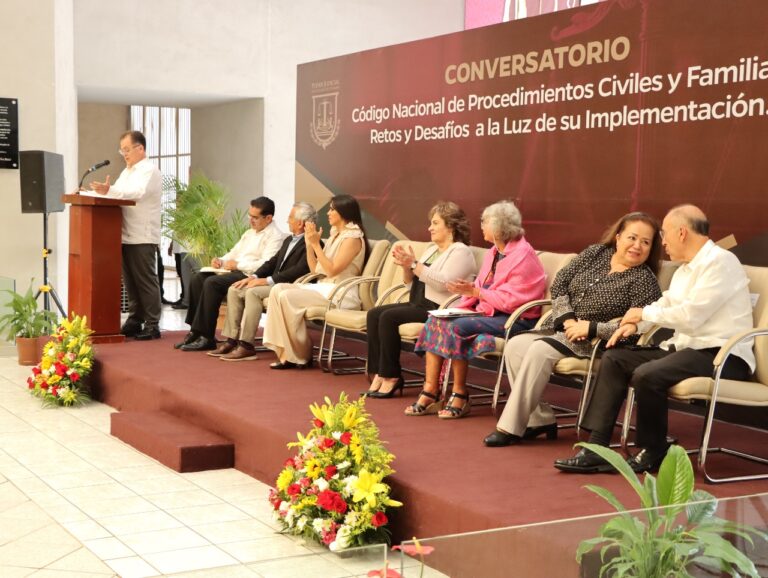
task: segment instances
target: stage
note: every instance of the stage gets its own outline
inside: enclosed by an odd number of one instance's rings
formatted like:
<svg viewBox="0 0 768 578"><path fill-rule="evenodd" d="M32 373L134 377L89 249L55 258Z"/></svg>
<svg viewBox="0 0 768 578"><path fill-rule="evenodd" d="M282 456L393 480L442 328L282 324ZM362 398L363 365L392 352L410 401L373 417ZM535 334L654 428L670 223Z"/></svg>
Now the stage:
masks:
<svg viewBox="0 0 768 578"><path fill-rule="evenodd" d="M577 440L574 429L561 430L557 441L537 440L506 448L485 448L481 439L494 429L495 421L488 406L475 407L467 418L456 420L439 420L435 416L405 417L402 410L415 400L418 389L407 389L404 397L368 401L366 405L395 459L393 466L396 473L388 479L394 497L405 504L391 516L394 543L416 536L421 538L557 520L612 512L607 503L582 487L586 484L604 485L629 507L638 507L638 501L621 476L608 474L584 476L562 474L552 467L553 459L570 455ZM334 401L342 391L353 397L368 387L363 375L336 376L317 369L281 371L268 369L275 356L267 351L257 361L226 363L202 353L179 352L172 347L184 334L165 332L159 341L98 344L93 382L95 397L122 412L161 411L234 443L234 467L270 485L291 453L285 445L310 428L309 405L328 396ZM714 434L715 445L724 440L761 452L768 446L768 432L721 424ZM672 411L670 431L687 449L698 445L701 417ZM767 481L708 485L697 475L697 486L719 497L754 494L768 491ZM550 384L545 398L571 407L576 405L578 391ZM745 465L724 456L711 455L712 468L726 468L728 472L759 471L754 464ZM358 342L340 338L337 348L361 352L364 346ZM413 354L403 354L403 360L415 367L421 363ZM486 544L496 550L500 543L486 540ZM551 574L563 567L546 569ZM454 553L466 559L467 553Z"/></svg>

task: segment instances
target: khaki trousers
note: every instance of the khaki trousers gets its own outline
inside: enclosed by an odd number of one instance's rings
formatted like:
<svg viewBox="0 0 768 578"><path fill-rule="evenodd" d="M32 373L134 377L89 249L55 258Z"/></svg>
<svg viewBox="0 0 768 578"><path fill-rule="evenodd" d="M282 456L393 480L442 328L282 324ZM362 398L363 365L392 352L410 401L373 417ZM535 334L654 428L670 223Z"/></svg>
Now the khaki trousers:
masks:
<svg viewBox="0 0 768 578"><path fill-rule="evenodd" d="M271 286L266 285L249 288L237 288L230 286L227 293L227 313L222 335L228 338L250 343L254 341L264 309L263 302L270 294Z"/></svg>
<svg viewBox="0 0 768 578"><path fill-rule="evenodd" d="M566 356L544 341L539 340L541 336L534 333L523 333L515 336L508 341L504 351L504 361L511 389L508 400L497 424L498 429L521 437L527 427L538 427L556 422L554 413L549 405L540 401L545 387L557 362Z"/></svg>

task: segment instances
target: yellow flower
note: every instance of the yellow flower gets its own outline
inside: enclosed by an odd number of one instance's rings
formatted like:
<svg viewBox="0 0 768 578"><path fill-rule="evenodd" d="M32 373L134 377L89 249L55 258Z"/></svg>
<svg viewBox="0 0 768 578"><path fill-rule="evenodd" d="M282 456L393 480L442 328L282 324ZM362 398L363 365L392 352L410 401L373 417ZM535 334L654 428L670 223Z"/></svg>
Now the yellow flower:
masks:
<svg viewBox="0 0 768 578"><path fill-rule="evenodd" d="M361 443L360 437L357 433L353 433L351 437L350 442L349 448L355 462L359 464L362 463L364 456L363 449Z"/></svg>
<svg viewBox="0 0 768 578"><path fill-rule="evenodd" d="M86 358L77 362L82 368L86 369L90 369L92 365L91 360Z"/></svg>
<svg viewBox="0 0 768 578"><path fill-rule="evenodd" d="M285 491L291 483L293 479L293 474L289 469L284 469L279 475L276 482L276 485L279 491Z"/></svg>
<svg viewBox="0 0 768 578"><path fill-rule="evenodd" d="M80 348L78 355L79 356L84 356L88 354L91 350L90 346L84 343Z"/></svg>
<svg viewBox="0 0 768 578"><path fill-rule="evenodd" d="M361 423L365 421L365 418L357 415L358 410L356 406L352 405L347 408L347 409L343 418L342 419L342 423L345 430L349 430Z"/></svg>
<svg viewBox="0 0 768 578"><path fill-rule="evenodd" d="M65 405L73 404L76 400L76 394L72 389L68 389L62 393L60 391L60 398Z"/></svg>
<svg viewBox="0 0 768 578"><path fill-rule="evenodd" d="M353 484L353 488L355 492L353 496L353 502L359 502L365 499L370 507L375 507L377 501L376 494L387 492L387 486L381 483L381 476L368 472L364 467L360 472L357 479Z"/></svg>
<svg viewBox="0 0 768 578"><path fill-rule="evenodd" d="M318 460L313 458L309 460L305 463L306 473L307 471L307 477L311 479L316 479L320 475L323 470L322 466Z"/></svg>
<svg viewBox="0 0 768 578"><path fill-rule="evenodd" d="M333 417L333 412L329 405L331 403L330 399L326 397L325 399L326 403L321 406L314 404L310 405L310 409L314 416L325 424L332 428L334 420Z"/></svg>
<svg viewBox="0 0 768 578"><path fill-rule="evenodd" d="M48 378L48 381L49 385L54 385L60 381L62 378L58 375L54 374Z"/></svg>
<svg viewBox="0 0 768 578"><path fill-rule="evenodd" d="M45 356L41 361L41 368L42 370L46 370L50 368L52 364L52 360L51 360L50 356Z"/></svg>

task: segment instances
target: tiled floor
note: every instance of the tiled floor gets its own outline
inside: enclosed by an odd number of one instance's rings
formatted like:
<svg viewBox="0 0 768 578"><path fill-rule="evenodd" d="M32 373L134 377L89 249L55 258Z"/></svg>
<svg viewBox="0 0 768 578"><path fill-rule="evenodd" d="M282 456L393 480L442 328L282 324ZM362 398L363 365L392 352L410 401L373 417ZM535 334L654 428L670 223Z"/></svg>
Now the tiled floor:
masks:
<svg viewBox="0 0 768 578"><path fill-rule="evenodd" d="M0 575L4 578L30 576L121 576L126 578L162 575L256 577L330 577L366 576L367 571L383 565L384 547L354 558L342 558L319 547L277 533L266 498L267 486L234 469L180 475L108 435L111 408L95 402L76 409L44 409L28 394L24 383L30 368L18 366L14 358L3 356L0 360Z"/></svg>

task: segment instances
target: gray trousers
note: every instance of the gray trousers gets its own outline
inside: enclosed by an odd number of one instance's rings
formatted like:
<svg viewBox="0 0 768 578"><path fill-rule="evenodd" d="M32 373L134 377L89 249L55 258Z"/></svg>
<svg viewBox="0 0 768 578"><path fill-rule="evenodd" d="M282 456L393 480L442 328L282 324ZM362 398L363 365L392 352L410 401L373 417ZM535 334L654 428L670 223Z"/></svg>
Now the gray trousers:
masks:
<svg viewBox="0 0 768 578"><path fill-rule="evenodd" d="M161 299L156 266L157 244L122 244L122 274L127 296L129 315L125 325L143 325L146 327L157 327L161 316Z"/></svg>
<svg viewBox="0 0 768 578"><path fill-rule="evenodd" d="M263 300L267 298L272 287L267 285L248 288L237 288L230 286L227 293L227 313L222 335L228 338L250 343L254 341L264 309Z"/></svg>
<svg viewBox="0 0 768 578"><path fill-rule="evenodd" d="M566 356L546 342L540 340L541 335L530 333L522 333L511 338L505 347L504 354L504 361L511 389L508 400L497 424L497 429L521 437L527 427L538 427L556 422L554 413L549 405L540 401L544 389L549 381L553 369L557 362Z"/></svg>

